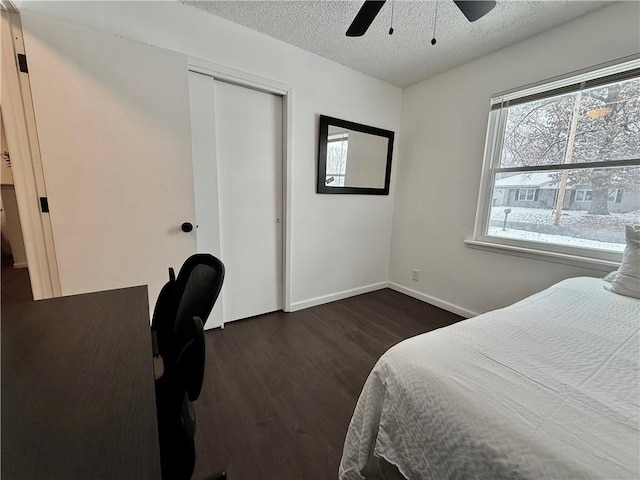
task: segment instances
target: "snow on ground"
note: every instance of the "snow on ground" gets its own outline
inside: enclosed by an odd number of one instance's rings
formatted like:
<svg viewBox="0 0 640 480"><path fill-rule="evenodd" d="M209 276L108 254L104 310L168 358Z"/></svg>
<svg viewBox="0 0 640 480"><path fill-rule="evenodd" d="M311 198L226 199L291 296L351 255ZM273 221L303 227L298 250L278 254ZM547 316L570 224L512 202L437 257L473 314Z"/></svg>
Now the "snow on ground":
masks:
<svg viewBox="0 0 640 480"><path fill-rule="evenodd" d="M587 211L565 210L562 214L560 222L560 226L590 229L607 229L616 230L624 228L625 225L634 224L640 224L640 210L626 213L612 213L609 215L589 215ZM550 209L517 207L495 206L491 208L490 217L493 220L504 220L504 210L511 207L511 211L508 216L508 221L552 225L554 221L554 211Z"/></svg>
<svg viewBox="0 0 640 480"><path fill-rule="evenodd" d="M558 235L547 234L513 229L508 228L504 232L501 227L489 227L487 235L492 236L544 243L549 243L559 245L568 245L578 247L601 249L615 251L624 251L625 244L605 242L594 240Z"/></svg>

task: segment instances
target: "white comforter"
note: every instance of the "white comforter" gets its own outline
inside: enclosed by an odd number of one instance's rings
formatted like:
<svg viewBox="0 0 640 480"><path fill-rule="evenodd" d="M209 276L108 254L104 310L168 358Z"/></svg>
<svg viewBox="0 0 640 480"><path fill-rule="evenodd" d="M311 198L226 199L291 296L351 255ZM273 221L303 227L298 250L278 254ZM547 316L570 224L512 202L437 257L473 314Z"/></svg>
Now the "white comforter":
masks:
<svg viewBox="0 0 640 480"><path fill-rule="evenodd" d="M639 479L639 357L640 301L604 290L602 279L574 278L559 283L516 304L405 341L393 347L380 358L363 388L347 433L340 470L340 479L362 479L372 467L374 455L394 464L407 479L572 479L576 478Z"/></svg>

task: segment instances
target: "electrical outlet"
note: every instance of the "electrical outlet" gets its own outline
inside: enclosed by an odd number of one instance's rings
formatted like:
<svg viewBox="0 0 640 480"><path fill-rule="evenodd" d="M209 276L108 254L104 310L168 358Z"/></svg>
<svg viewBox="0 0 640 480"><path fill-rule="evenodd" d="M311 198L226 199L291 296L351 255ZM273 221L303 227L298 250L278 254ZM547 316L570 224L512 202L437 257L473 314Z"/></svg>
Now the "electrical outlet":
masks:
<svg viewBox="0 0 640 480"><path fill-rule="evenodd" d="M420 273L419 270L415 269L413 269L412 272L412 280L417 282L418 280L419 282L419 277Z"/></svg>

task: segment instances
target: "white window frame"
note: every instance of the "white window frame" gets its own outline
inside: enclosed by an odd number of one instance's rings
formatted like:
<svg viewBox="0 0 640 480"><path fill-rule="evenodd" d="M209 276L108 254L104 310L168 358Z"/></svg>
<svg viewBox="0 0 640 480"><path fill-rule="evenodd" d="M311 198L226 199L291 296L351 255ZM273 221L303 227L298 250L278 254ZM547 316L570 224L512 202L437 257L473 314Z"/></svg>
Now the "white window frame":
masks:
<svg viewBox="0 0 640 480"><path fill-rule="evenodd" d="M592 190L590 189L576 189L576 194L574 202L583 203L591 202L592 198ZM607 195L610 196L610 193ZM589 198L586 197L589 196Z"/></svg>
<svg viewBox="0 0 640 480"><path fill-rule="evenodd" d="M518 196L517 201L529 201L531 202L535 201L535 194L537 189L535 188L522 188L518 190ZM527 198L529 197L529 193L531 193L531 198ZM522 193L525 192L524 199Z"/></svg>
<svg viewBox="0 0 640 480"><path fill-rule="evenodd" d="M616 200L618 196L619 189L613 189L611 190L610 190L607 198L607 202L612 203L616 203Z"/></svg>
<svg viewBox="0 0 640 480"><path fill-rule="evenodd" d="M511 168L500 168L501 152L507 115L504 109L495 106L506 107L526 97L528 101L557 95L561 92L577 91L581 89L613 82L600 80L613 75L629 78L638 76L640 65L640 57L636 55L596 67L499 94L492 96L486 138L480 188L472 240L465 240L466 244L471 247L580 266L587 266L602 270L609 270L618 266L622 258L622 253L590 248L551 244L501 237L490 236L486 234L493 196L494 183L497 173L515 170ZM628 166L628 160L610 163L608 166ZM574 169L578 165L582 168L589 164L571 164L563 168Z"/></svg>

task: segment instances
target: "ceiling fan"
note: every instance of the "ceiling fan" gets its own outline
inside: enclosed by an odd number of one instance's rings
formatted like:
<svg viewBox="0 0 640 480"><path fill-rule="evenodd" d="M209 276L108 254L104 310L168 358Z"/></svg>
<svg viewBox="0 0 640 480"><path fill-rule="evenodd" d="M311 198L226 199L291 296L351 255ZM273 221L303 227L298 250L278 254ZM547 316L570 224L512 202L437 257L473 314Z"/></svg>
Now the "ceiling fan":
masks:
<svg viewBox="0 0 640 480"><path fill-rule="evenodd" d="M346 33L347 36L354 37L362 36L366 32L386 1L387 0L366 0L359 11ZM495 7L497 1L473 0L453 0L456 5L470 22L474 22L484 16Z"/></svg>

